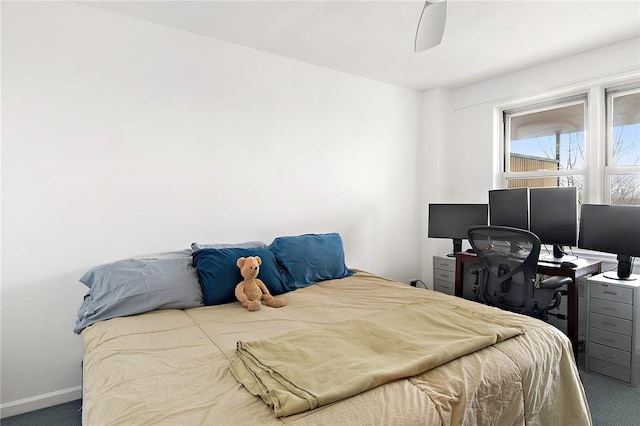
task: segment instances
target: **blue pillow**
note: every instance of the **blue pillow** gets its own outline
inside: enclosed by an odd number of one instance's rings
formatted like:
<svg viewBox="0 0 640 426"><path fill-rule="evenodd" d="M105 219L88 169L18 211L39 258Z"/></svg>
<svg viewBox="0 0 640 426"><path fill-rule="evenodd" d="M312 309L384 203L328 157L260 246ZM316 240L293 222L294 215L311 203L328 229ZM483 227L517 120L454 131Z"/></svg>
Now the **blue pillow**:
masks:
<svg viewBox="0 0 640 426"><path fill-rule="evenodd" d="M252 248L223 248L221 249L201 249L193 253L193 261L198 273L201 288L205 305L217 305L236 301L235 294L235 286L243 280L236 262L239 257L259 256L262 262L258 276L264 283L272 295L284 294L288 289L277 265L275 256L268 249Z"/></svg>
<svg viewBox="0 0 640 426"><path fill-rule="evenodd" d="M269 250L274 253L280 266L283 270L288 286L298 288L306 287L318 281L343 278L354 274L346 267L342 241L339 233L330 233L326 234L308 234L297 236L278 237L269 245Z"/></svg>

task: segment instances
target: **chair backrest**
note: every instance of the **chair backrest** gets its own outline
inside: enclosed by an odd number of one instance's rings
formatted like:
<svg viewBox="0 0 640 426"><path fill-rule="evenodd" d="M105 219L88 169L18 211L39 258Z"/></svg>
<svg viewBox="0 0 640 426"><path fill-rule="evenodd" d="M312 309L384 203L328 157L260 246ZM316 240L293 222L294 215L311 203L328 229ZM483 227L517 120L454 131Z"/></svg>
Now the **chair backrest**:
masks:
<svg viewBox="0 0 640 426"><path fill-rule="evenodd" d="M478 297L481 302L511 310L527 310L528 304L533 303L533 295L541 243L537 235L525 230L500 226L475 226L468 229L468 240L478 256L485 272L478 278L484 280L480 283Z"/></svg>

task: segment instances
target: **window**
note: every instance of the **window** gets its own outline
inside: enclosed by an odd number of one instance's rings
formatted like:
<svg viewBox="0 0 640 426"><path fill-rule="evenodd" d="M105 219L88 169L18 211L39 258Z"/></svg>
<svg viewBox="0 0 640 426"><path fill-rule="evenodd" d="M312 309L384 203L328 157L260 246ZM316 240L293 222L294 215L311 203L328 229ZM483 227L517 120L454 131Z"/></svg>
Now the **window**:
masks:
<svg viewBox="0 0 640 426"><path fill-rule="evenodd" d="M615 205L640 205L640 88L628 90L607 90L607 163L605 167L605 202Z"/></svg>
<svg viewBox="0 0 640 426"><path fill-rule="evenodd" d="M587 95L581 95L544 104L504 111L505 146L504 181L506 188L531 187L577 186L580 195L584 187L586 171L585 151L586 149L585 134L587 111Z"/></svg>
<svg viewBox="0 0 640 426"><path fill-rule="evenodd" d="M621 205L640 205L640 88L637 84L633 87L619 87L606 90L592 89L587 93L509 109L503 111L504 141L503 184L505 188L532 187L577 186L579 202L602 203ZM598 129L597 123L606 123L606 135L601 124ZM591 101L597 105L589 111ZM595 123L589 123L590 116Z"/></svg>

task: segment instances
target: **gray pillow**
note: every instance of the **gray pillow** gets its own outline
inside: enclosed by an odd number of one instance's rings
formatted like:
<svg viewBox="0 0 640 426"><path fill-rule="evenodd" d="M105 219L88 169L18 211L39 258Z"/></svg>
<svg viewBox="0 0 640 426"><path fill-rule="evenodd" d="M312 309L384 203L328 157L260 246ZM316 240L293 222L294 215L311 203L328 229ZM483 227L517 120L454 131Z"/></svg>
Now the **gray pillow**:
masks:
<svg viewBox="0 0 640 426"><path fill-rule="evenodd" d="M189 249L185 249L180 251L166 252L160 252L160 253L137 256L131 259L119 261L111 264L102 265L89 270L78 280L90 288L91 288L95 281L99 281L99 277L96 276L97 271L103 270L116 264L115 272L127 274L124 272L127 267L126 263L121 263L130 260L155 260L186 259L190 261L192 258L192 251ZM133 263L131 265L137 265L139 264Z"/></svg>
<svg viewBox="0 0 640 426"><path fill-rule="evenodd" d="M218 244L206 244L192 243L191 246L193 252L203 249L208 248L218 249L229 248L236 248L253 249L255 248L259 249L263 249L267 247L266 243L259 241L250 241L242 243Z"/></svg>
<svg viewBox="0 0 640 426"><path fill-rule="evenodd" d="M73 332L79 333L86 327L98 321L117 317L133 315L157 309L185 309L204 305L202 293L196 269L192 265L192 258L188 255L175 253L169 256L146 259L128 259L93 268L83 275L79 280L90 288L78 311L78 315Z"/></svg>

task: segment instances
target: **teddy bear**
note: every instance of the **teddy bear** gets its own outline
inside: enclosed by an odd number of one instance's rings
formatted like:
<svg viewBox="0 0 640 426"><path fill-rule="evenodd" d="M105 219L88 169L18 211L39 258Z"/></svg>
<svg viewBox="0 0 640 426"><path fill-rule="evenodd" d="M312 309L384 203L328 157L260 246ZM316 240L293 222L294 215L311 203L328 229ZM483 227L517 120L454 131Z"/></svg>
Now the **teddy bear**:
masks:
<svg viewBox="0 0 640 426"><path fill-rule="evenodd" d="M271 295L263 282L257 278L262 261L259 256L251 256L247 257L240 257L237 261L237 265L240 269L241 274L244 279L235 288L235 295L238 301L249 311L255 311L260 309L263 301L267 306L274 307L281 307L286 304L285 300L281 298L276 298Z"/></svg>

